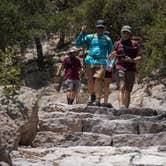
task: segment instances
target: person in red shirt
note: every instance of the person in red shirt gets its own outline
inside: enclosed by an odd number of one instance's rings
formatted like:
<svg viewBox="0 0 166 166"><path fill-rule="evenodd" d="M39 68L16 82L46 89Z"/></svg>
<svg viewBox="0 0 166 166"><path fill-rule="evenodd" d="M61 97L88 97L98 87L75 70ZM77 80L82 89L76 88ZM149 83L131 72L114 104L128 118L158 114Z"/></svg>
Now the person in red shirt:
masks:
<svg viewBox="0 0 166 166"><path fill-rule="evenodd" d="M109 59L115 58L115 65L117 72L117 78L119 82L119 94L118 98L119 102L119 105L121 109L127 108L129 107L130 99L130 94L133 88L134 83L135 81L136 67L136 63L140 61L142 59L141 54L140 46L136 40L132 40L132 29L130 26L126 25L122 27L121 32L121 38L119 41L115 42L114 47L112 52L109 56Z"/></svg>
<svg viewBox="0 0 166 166"><path fill-rule="evenodd" d="M79 73L81 69L81 64L80 60L76 57L78 54L78 48L73 46L69 51L69 55L64 57L64 58L58 70L56 75L59 76L62 71L65 70L64 80L65 78L65 80L63 84L63 88L67 94L67 103L71 105L73 102L75 98L78 94L79 86L80 86L80 82Z"/></svg>

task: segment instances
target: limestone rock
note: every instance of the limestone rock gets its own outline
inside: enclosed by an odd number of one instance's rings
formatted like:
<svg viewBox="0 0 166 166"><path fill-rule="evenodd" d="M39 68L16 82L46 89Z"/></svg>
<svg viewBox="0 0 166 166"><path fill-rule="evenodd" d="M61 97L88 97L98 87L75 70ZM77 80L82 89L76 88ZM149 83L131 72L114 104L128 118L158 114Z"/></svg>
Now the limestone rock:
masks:
<svg viewBox="0 0 166 166"><path fill-rule="evenodd" d="M9 156L9 151L10 153L13 149L17 149L19 144L26 145L30 145L35 136L37 132L38 115L37 100L37 93L28 88L22 88L20 91L20 95L9 98L3 95L2 91L1 90L0 97L0 124L1 128L0 133L0 143L1 141L0 147L2 155L1 155L4 160L2 161L8 161L9 165L10 163L10 159L6 156Z"/></svg>
<svg viewBox="0 0 166 166"><path fill-rule="evenodd" d="M91 133L82 132L78 132L66 134L59 134L51 131L47 131L45 132L38 132L38 133L34 141L33 142L33 147L48 147L46 148L55 147L61 147L78 146L111 146L112 142L112 138L103 134Z"/></svg>
<svg viewBox="0 0 166 166"><path fill-rule="evenodd" d="M38 95L36 91L29 88L23 87L20 91L20 95L18 96L18 100L25 106L26 110L26 120L24 120L24 125L21 126L20 130L21 134L21 138L19 143L23 145L30 145L35 137L37 132L38 118Z"/></svg>
<svg viewBox="0 0 166 166"><path fill-rule="evenodd" d="M165 144L166 146L166 132L159 132L161 133L153 134L138 134L140 135L132 134L124 134L114 135L112 139L113 139L113 146L119 146L117 147L125 146L129 146L144 147L160 145L164 146Z"/></svg>
<svg viewBox="0 0 166 166"><path fill-rule="evenodd" d="M113 166L132 166L130 165L137 166L145 166L149 165L158 166L165 166L166 164L166 153L164 152L160 152L158 151L158 147L140 148L132 147L122 147L118 148L106 146L99 147L99 146L94 147L86 146L76 146L78 147L60 148L55 148L57 147L44 149L38 148L40 149L30 148L20 148L19 151L15 151L12 153L13 159L15 165L29 165L36 166L38 165L43 166L47 165L52 166L56 165L57 166ZM28 161L27 159L28 156Z"/></svg>

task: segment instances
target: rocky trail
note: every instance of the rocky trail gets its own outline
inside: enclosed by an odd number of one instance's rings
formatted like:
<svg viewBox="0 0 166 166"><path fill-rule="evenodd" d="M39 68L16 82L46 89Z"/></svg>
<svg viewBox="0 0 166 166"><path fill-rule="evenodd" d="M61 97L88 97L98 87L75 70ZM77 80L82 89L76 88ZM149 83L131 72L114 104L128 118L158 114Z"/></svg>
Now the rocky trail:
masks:
<svg viewBox="0 0 166 166"><path fill-rule="evenodd" d="M25 80L26 86L20 88L19 95L12 99L7 99L0 88L0 166L12 165L15 166L166 166L166 88L164 82L166 82L166 78L160 80L144 80L142 84L135 84L131 98L132 98L130 108L122 111L118 109L118 105L117 96L118 92L114 83L110 84L111 93L109 97L109 101L115 108L97 107L87 107L85 103L88 97L84 84L80 91L80 104L70 105L65 104L66 97L64 93L57 93L56 88L59 84L53 83L48 84L44 83L40 86L42 81L47 81L49 76L49 71L41 72L33 70L27 73ZM33 68L37 65L32 63ZM34 90L37 86L39 89ZM1 162L5 161L6 163Z"/></svg>
<svg viewBox="0 0 166 166"><path fill-rule="evenodd" d="M38 104L38 113L39 119L37 135L33 141L32 146L20 146L18 150L12 151L11 156L13 165L18 166L166 166L166 111L149 108L132 108L121 111L116 108L96 107L88 107L84 104L78 104L71 106L63 103L65 98L64 94L56 94L48 92L42 95Z"/></svg>

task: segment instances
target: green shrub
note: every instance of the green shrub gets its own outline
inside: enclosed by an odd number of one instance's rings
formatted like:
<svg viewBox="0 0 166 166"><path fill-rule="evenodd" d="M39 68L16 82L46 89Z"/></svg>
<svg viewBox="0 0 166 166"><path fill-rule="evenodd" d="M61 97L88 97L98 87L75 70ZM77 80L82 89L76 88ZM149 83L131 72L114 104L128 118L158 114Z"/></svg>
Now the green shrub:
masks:
<svg viewBox="0 0 166 166"><path fill-rule="evenodd" d="M0 82L0 86L4 86L5 88L5 93L12 94L16 93L16 90L20 88L21 82L21 78L20 80L21 74L21 67L19 62L14 54L11 50L8 49L4 52L3 52L0 50Z"/></svg>

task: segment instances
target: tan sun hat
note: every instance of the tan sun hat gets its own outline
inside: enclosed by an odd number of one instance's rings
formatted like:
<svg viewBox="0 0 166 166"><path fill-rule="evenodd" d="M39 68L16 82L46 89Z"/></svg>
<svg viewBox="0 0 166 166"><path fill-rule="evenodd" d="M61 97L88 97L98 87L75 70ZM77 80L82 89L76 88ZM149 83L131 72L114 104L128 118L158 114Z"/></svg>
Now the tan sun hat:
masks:
<svg viewBox="0 0 166 166"><path fill-rule="evenodd" d="M69 53L76 52L78 52L80 49L75 46L74 46L69 49Z"/></svg>

